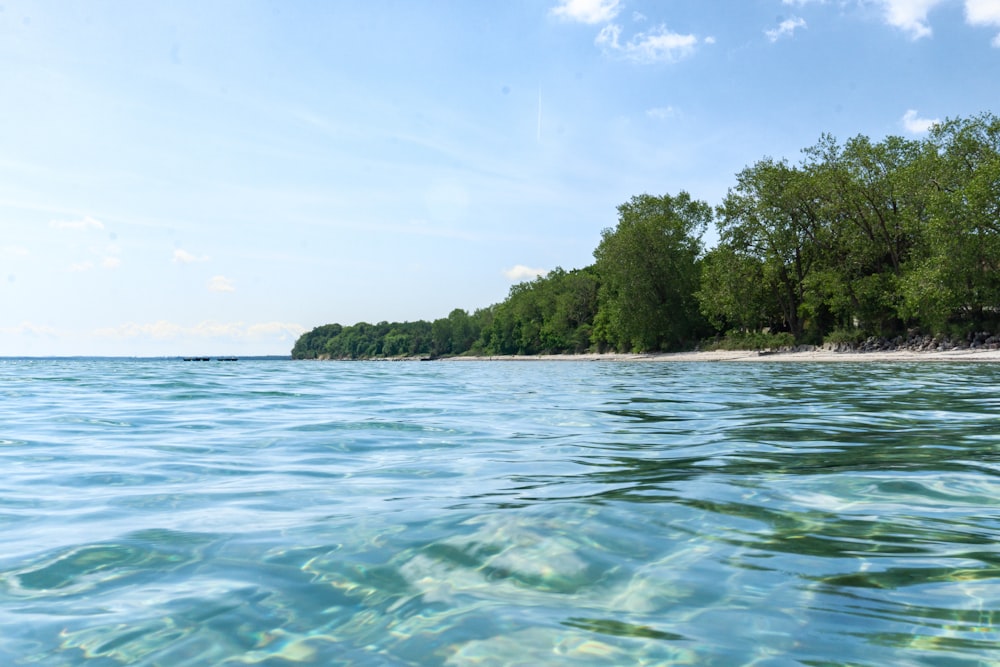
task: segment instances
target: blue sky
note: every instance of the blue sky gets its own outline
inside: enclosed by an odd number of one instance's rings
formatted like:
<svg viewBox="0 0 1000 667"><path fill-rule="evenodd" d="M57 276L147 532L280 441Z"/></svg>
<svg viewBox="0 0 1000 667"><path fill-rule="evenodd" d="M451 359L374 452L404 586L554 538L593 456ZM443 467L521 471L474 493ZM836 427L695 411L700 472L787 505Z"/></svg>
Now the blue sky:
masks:
<svg viewBox="0 0 1000 667"><path fill-rule="evenodd" d="M636 194L689 193L714 205L720 203L739 170L766 156L794 160L822 134L919 137L935 119L1000 111L1000 0L513 0L505 2L302 1L0 2L0 355L90 355L285 354L302 331L328 322L435 319L457 307L472 310L503 300L511 284L557 266L569 269L589 265L602 229L616 224L616 207Z"/></svg>

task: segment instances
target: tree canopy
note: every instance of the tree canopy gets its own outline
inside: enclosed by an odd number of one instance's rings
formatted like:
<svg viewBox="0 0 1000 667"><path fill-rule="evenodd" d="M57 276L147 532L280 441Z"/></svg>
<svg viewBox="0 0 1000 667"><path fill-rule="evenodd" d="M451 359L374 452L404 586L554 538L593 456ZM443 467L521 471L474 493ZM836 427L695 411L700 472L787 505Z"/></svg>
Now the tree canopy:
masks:
<svg viewBox="0 0 1000 667"><path fill-rule="evenodd" d="M593 342L620 350L638 351L676 349L691 341L698 331L701 318L695 293L699 284L699 260L702 250L701 237L712 219L712 208L706 203L694 200L684 191L675 196L639 195L618 207L619 218L617 227L603 230L601 242L594 253L596 272L600 279L599 304Z"/></svg>
<svg viewBox="0 0 1000 667"><path fill-rule="evenodd" d="M782 331L794 341L817 343L836 334L890 336L915 329L930 333L966 333L1000 325L1000 119L989 113L970 118L945 120L920 141L891 136L877 142L859 134L841 144L827 134L805 150L798 164L766 157L741 170L722 202L714 208L682 191L675 195L637 195L618 207L617 225L604 229L591 266L568 271L558 268L541 277L512 286L505 300L470 314L460 308L433 322L324 325L302 335L291 352L295 358L356 358L482 354L576 353L590 350L651 351L684 349L713 336ZM718 232L719 244L705 253L701 236L713 222Z"/></svg>

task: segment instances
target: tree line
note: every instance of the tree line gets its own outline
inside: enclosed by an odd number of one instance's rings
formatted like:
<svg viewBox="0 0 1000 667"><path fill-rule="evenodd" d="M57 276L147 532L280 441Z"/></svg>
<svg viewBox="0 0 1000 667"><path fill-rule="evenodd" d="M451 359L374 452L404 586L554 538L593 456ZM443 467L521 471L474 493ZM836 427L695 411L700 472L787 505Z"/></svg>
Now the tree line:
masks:
<svg viewBox="0 0 1000 667"><path fill-rule="evenodd" d="M591 266L568 271L558 268L534 280L514 285L504 301L471 313L458 309L435 321L321 326L301 336L292 351L293 358L359 358L472 354L492 355L618 351L673 351L709 344L750 345L763 340L796 343L851 342L870 336L891 337L910 331L957 336L1000 325L1000 118L990 113L940 122L921 140L890 136L877 143L861 134L841 144L827 134L805 151L798 165L766 157L740 171L722 203L714 208L682 191L675 195L639 195L618 207L618 225L603 231ZM706 251L702 239L710 224L718 230L718 245Z"/></svg>

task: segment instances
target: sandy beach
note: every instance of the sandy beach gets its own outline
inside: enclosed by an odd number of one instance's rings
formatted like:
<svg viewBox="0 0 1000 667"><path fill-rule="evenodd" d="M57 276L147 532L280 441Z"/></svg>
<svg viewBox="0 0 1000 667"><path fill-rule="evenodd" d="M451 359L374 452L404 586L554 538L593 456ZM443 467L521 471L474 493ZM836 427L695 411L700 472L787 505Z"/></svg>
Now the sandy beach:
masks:
<svg viewBox="0 0 1000 667"><path fill-rule="evenodd" d="M460 362L465 361L554 361L677 362L764 362L768 363L795 362L848 362L852 363L883 362L1000 362L1000 350L976 349L956 349L944 351L931 351L919 352L907 350L870 352L837 352L830 350L816 349L807 351L760 352L756 351L706 351L648 354L599 354L510 356L464 356L444 358L440 361Z"/></svg>

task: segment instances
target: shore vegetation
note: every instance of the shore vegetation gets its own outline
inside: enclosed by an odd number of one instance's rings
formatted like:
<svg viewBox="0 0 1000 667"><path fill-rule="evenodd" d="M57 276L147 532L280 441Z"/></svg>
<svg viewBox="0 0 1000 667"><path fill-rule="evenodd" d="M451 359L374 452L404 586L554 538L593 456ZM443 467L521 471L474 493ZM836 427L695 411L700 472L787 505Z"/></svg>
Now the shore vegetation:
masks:
<svg viewBox="0 0 1000 667"><path fill-rule="evenodd" d="M722 202L714 207L687 194L637 195L618 207L618 224L603 231L591 266L567 271L559 267L540 277L512 286L506 300L469 313L459 308L435 321L320 326L300 336L292 351L293 358L345 359L479 355L526 355L595 352L651 352L701 349L754 349L800 345L853 345L874 339L909 339L921 335L973 341L1000 327L1000 117L988 113L940 122L921 141L892 136L877 142L860 135L841 143L827 134L805 150L798 164L766 157L741 170ZM718 244L706 250L702 239L710 224L718 231Z"/></svg>

